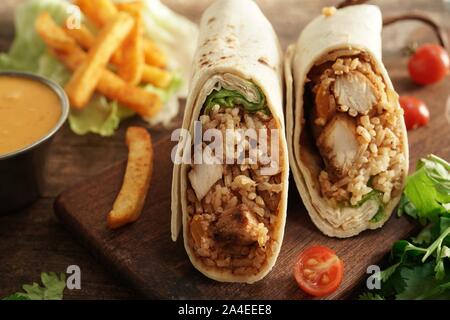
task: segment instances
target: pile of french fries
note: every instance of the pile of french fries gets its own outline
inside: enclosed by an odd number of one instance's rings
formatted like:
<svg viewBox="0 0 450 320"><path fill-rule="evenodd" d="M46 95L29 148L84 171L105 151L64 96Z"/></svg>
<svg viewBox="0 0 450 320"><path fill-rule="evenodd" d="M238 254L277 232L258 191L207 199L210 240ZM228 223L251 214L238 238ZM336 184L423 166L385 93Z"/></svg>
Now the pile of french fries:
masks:
<svg viewBox="0 0 450 320"><path fill-rule="evenodd" d="M92 24L98 28L98 32L94 33L86 26L82 24L74 28L69 22L60 27L52 18L49 13L45 12L38 16L35 25L37 32L45 43L52 54L73 72L71 79L66 85L65 90L73 108L80 110L86 107L94 92L98 92L111 100L115 100L144 117L152 117L161 109L162 103L159 96L142 89L139 85L148 83L160 88L166 88L172 80L172 74L165 69L167 58L157 45L144 36L142 16L143 5L141 1L126 2L116 4L109 0L76 0L75 3Z"/></svg>

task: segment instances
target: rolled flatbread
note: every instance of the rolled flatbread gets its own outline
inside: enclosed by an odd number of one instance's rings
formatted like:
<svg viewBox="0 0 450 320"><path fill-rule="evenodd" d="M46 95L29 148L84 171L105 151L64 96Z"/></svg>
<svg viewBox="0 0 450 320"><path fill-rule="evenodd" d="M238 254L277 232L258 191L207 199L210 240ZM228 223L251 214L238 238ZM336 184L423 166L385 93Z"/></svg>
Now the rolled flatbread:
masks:
<svg viewBox="0 0 450 320"><path fill-rule="evenodd" d="M382 18L378 7L371 5L357 5L337 10L324 9L323 13L306 26L295 45L291 45L286 53L285 72L287 96L286 122L290 164L299 193L312 220L319 229L328 236L344 238L354 236L367 229L377 229L386 222L400 198L408 170L408 146L407 135L398 98L381 58L381 40Z"/></svg>
<svg viewBox="0 0 450 320"><path fill-rule="evenodd" d="M172 238L175 242L182 227L185 249L194 267L208 277L218 281L252 283L261 279L271 270L278 256L283 238L286 215L288 183L288 161L287 144L285 138L282 93L282 56L277 38L271 24L252 0L223 0L214 2L204 13L201 20L199 41L193 67L193 73L183 121L183 129L187 129L191 138L195 133L196 127L200 122L204 135L207 129L216 129L225 137L222 145L229 146L237 153L227 154L227 161L220 163L195 163L194 139L182 137L182 143L178 143L174 153L185 160L174 165L172 190ZM256 161L250 161L250 156L238 163L239 146L242 141L245 152L254 142L259 147L267 142L267 151L260 147ZM248 129L254 129L257 134L257 140L242 133ZM227 136L227 129L235 132Z"/></svg>

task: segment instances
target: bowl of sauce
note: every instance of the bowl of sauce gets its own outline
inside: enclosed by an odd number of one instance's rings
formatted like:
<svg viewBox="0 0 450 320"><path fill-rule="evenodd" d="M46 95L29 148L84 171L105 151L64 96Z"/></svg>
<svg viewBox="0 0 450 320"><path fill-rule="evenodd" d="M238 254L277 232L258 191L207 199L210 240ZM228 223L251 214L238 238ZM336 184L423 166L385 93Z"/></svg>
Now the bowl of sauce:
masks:
<svg viewBox="0 0 450 320"><path fill-rule="evenodd" d="M66 121L69 111L69 104L66 94L60 86L49 80L39 76L28 73L16 72L0 72L0 214L20 210L33 202L38 198L43 185L46 159L48 148L53 137Z"/></svg>

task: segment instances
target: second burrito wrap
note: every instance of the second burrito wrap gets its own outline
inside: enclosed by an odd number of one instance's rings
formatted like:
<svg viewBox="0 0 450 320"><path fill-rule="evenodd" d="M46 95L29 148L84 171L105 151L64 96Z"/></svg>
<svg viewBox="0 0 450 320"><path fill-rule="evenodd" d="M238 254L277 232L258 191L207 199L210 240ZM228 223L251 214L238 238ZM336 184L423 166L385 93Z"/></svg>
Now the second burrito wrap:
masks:
<svg viewBox="0 0 450 320"><path fill-rule="evenodd" d="M291 168L300 194L311 218L318 228L328 236L349 237L357 234L366 229L380 228L388 218L399 200L408 170L408 144L406 131L397 95L381 59L381 38L382 18L378 7L370 5L357 5L338 10L327 8L303 30L296 44L289 47L286 57L285 69L287 92L287 134Z"/></svg>
<svg viewBox="0 0 450 320"><path fill-rule="evenodd" d="M243 130L257 130L257 146L266 141L269 146L268 150L258 149L259 156L275 156L269 164L262 161L237 163L238 153L233 153L231 162L210 164L196 163L192 153L186 158L193 163L176 164L174 168L172 191L172 237L175 241L182 227L185 248L193 265L206 276L219 281L252 283L264 277L272 268L277 258L283 238L287 203L288 173L288 157L284 131L280 48L273 28L254 2L249 0L228 0L216 2L205 11L201 20L199 44L194 61L194 69L182 127L188 130L191 137L195 132L196 122L201 124L203 134L209 129L219 130L224 138L223 144L237 150L239 142L243 140ZM179 155L195 151L193 140L186 139L177 151ZM247 156L251 139L243 144ZM236 130L229 136L225 135L227 130ZM271 135L272 130L277 133L276 138ZM203 148L209 143L202 142Z"/></svg>

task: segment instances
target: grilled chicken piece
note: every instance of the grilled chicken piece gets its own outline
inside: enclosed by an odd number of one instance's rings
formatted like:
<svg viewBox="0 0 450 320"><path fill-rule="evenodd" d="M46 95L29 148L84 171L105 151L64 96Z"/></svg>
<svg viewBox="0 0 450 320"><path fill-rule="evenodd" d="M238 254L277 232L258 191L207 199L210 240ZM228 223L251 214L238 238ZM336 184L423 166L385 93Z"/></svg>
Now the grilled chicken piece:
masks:
<svg viewBox="0 0 450 320"><path fill-rule="evenodd" d="M355 110L361 114L367 114L370 110L377 102L379 99L379 94L375 86L370 82L368 78L358 71L353 71L343 75L337 76L334 85L334 94L339 105L343 105Z"/></svg>
<svg viewBox="0 0 450 320"><path fill-rule="evenodd" d="M190 225L190 227L191 235L195 243L198 247L201 247L202 239L207 237L207 222L203 221L200 215L195 215L192 219Z"/></svg>
<svg viewBox="0 0 450 320"><path fill-rule="evenodd" d="M268 231L264 224L259 222L255 216L246 205L242 204L236 207L232 208L225 211L220 215L216 224L215 225L214 234L217 239L223 240L229 242L234 242L243 245L251 244L257 241L260 247L265 245L268 239L267 235Z"/></svg>
<svg viewBox="0 0 450 320"><path fill-rule="evenodd" d="M330 103L332 98L329 91L329 87L322 82L318 87L315 97L315 106L314 110L316 119L315 122L316 125L322 126L326 124L329 118L330 118L335 114L336 110L334 103Z"/></svg>
<svg viewBox="0 0 450 320"><path fill-rule="evenodd" d="M209 164L203 163L201 164L194 165L190 172L188 173L188 177L196 195L198 200L201 201L211 188L218 180L222 178L223 174L223 166L220 164Z"/></svg>
<svg viewBox="0 0 450 320"><path fill-rule="evenodd" d="M337 177L341 177L346 174L353 163L359 147L354 120L345 114L338 114L325 126L317 141L317 145L322 156L326 164L328 172Z"/></svg>
<svg viewBox="0 0 450 320"><path fill-rule="evenodd" d="M272 193L266 190L264 191L258 191L258 193L262 198L264 202L268 209L274 212L278 209L279 201L280 203L281 193Z"/></svg>

